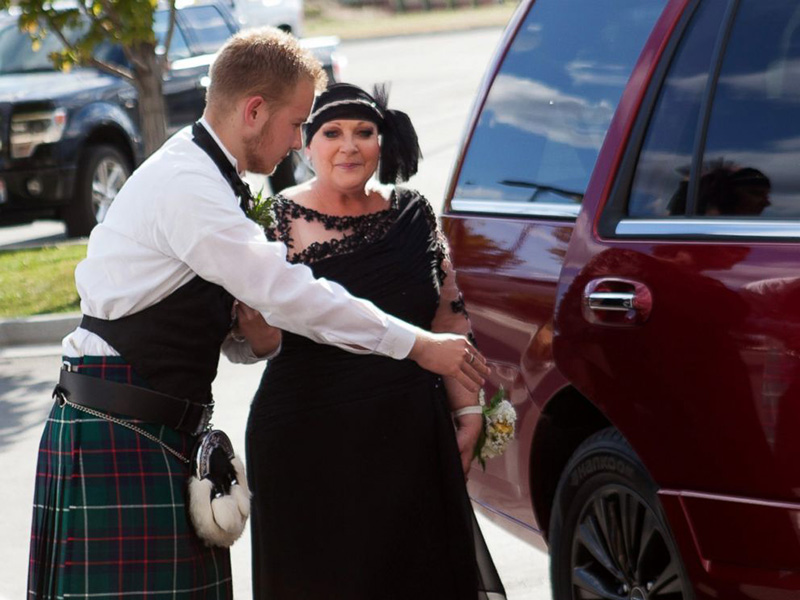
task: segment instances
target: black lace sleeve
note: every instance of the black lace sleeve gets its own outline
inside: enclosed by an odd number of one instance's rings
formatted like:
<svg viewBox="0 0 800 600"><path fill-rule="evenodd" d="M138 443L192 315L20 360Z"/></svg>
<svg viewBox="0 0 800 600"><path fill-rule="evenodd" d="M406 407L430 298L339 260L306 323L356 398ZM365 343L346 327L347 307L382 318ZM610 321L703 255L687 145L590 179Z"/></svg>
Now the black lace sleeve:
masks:
<svg viewBox="0 0 800 600"><path fill-rule="evenodd" d="M443 284L446 277L446 273L443 267L444 260L449 258L447 248L446 240L439 225L438 219L433 208L428 200L421 194L414 190L403 189L402 191L398 190L399 194L407 194L416 197L421 204L423 208L430 227L430 241L433 246L436 259L436 273L439 286Z"/></svg>
<svg viewBox="0 0 800 600"><path fill-rule="evenodd" d="M274 216L274 222L272 227L264 228L267 239L271 241L281 241L290 249L293 245L293 240L290 234L291 228L291 221L288 209L289 200L280 194L276 194L272 199L272 209Z"/></svg>

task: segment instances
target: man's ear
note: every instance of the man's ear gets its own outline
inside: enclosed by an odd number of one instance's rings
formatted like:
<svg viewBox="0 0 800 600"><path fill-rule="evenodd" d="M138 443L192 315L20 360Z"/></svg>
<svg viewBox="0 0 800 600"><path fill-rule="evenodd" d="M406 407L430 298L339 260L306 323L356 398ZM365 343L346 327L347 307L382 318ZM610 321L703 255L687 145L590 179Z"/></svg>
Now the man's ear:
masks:
<svg viewBox="0 0 800 600"><path fill-rule="evenodd" d="M263 123L267 121L269 116L269 108L263 97L259 96L253 96L246 99L243 108L243 115L245 126L260 129Z"/></svg>

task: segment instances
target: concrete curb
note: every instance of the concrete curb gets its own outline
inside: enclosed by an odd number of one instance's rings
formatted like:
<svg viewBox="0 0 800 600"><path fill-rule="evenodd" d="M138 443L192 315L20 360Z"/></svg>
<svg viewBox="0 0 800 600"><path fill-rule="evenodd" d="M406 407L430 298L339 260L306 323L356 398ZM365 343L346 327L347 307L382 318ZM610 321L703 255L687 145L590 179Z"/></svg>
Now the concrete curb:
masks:
<svg viewBox="0 0 800 600"><path fill-rule="evenodd" d="M81 319L81 313L69 313L65 314L57 314L43 315L25 318L7 319L0 319L0 347L41 344L51 344L60 343L63 338L77 327Z"/></svg>

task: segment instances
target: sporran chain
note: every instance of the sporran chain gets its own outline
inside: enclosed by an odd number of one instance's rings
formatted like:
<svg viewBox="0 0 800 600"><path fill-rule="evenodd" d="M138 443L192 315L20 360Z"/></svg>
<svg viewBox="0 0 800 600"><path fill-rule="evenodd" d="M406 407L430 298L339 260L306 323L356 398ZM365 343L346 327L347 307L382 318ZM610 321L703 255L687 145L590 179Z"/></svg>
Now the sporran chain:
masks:
<svg viewBox="0 0 800 600"><path fill-rule="evenodd" d="M76 404L71 402L62 395L59 395L59 400L63 405L67 405L75 409L96 417L124 427L135 432L156 443L186 464L191 464L190 460L174 449L150 433L128 422L84 406Z"/></svg>

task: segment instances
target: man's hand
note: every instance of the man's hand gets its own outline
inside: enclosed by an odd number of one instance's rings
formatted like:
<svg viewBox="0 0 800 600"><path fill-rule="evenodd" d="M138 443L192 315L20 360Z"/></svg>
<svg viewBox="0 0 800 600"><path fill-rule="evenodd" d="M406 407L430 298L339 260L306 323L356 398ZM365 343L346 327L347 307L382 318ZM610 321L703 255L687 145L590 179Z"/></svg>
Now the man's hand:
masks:
<svg viewBox="0 0 800 600"><path fill-rule="evenodd" d="M416 362L425 369L443 376L452 378L465 388L476 393L484 384L484 377L489 374L489 369L484 358L464 336L453 334L422 332L417 335L417 339L408 357Z"/></svg>
<svg viewBox="0 0 800 600"><path fill-rule="evenodd" d="M483 416L479 414L469 414L458 417L457 424L456 437L464 474L465 478L467 478L474 456L475 447L483 427Z"/></svg>
<svg viewBox="0 0 800 600"><path fill-rule="evenodd" d="M265 356L274 352L281 345L282 333L280 329L270 326L264 319L260 312L237 300L234 307L236 318L234 334L244 337L250 344L254 354L259 357Z"/></svg>

